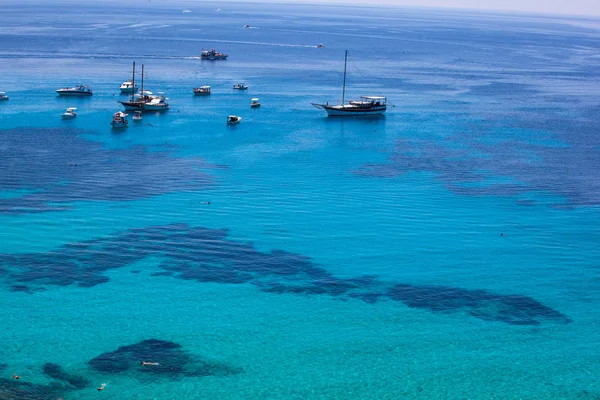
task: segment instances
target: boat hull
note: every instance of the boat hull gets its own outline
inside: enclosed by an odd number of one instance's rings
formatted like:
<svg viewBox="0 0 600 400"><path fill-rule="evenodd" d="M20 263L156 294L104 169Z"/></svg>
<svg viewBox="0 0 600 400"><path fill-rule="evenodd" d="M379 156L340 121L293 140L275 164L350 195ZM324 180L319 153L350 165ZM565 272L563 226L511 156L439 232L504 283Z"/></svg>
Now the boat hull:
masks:
<svg viewBox="0 0 600 400"><path fill-rule="evenodd" d="M62 114L62 119L73 119L77 116L75 115L70 115L72 114L66 115L68 114Z"/></svg>
<svg viewBox="0 0 600 400"><path fill-rule="evenodd" d="M170 108L169 106L165 106L151 105L145 104L143 108L144 111L165 111L169 109Z"/></svg>
<svg viewBox="0 0 600 400"><path fill-rule="evenodd" d="M365 108L345 107L335 106L319 105L315 105L320 108L326 111L328 116L368 116L381 115L385 113L387 107L377 107Z"/></svg>
<svg viewBox="0 0 600 400"><path fill-rule="evenodd" d="M140 102L121 101L120 103L123 105L126 111L144 111L144 103Z"/></svg>
<svg viewBox="0 0 600 400"><path fill-rule="evenodd" d="M226 60L228 56L226 55L222 55L224 56L201 56L201 59L204 60Z"/></svg>

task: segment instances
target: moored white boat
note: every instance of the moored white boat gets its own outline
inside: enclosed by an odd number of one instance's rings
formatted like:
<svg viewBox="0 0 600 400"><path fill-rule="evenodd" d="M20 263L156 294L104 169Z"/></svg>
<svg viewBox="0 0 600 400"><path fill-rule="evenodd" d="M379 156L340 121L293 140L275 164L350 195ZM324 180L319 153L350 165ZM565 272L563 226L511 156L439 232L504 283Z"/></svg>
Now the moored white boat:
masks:
<svg viewBox="0 0 600 400"><path fill-rule="evenodd" d="M247 90L248 88L249 87L242 83L238 83L238 84L233 85L233 89L236 90Z"/></svg>
<svg viewBox="0 0 600 400"><path fill-rule="evenodd" d="M129 115L123 112L119 111L115 113L114 112L113 117L111 123L112 128L117 129L124 128L128 126L128 122L127 117Z"/></svg>
<svg viewBox="0 0 600 400"><path fill-rule="evenodd" d="M238 124L242 119L240 116L230 115L229 115L227 119L227 124Z"/></svg>
<svg viewBox="0 0 600 400"><path fill-rule="evenodd" d="M133 121L141 121L143 117L142 116L142 111L138 110L136 111L134 111L132 118Z"/></svg>
<svg viewBox="0 0 600 400"><path fill-rule="evenodd" d="M66 109L65 113L64 113L61 115L62 119L74 119L77 115L75 111L78 109L74 107L70 107Z"/></svg>
<svg viewBox="0 0 600 400"><path fill-rule="evenodd" d="M151 101L153 95L150 91L144 90L144 65L142 65L142 73L141 94L136 94L133 92L131 92L131 98L126 101L119 101L124 107L126 111L144 111L144 104ZM133 67L132 78L131 82L135 84L135 62L133 62Z"/></svg>
<svg viewBox="0 0 600 400"><path fill-rule="evenodd" d="M164 96L153 96L149 102L144 103L143 108L144 111L163 111L169 109L170 107L166 100L169 100Z"/></svg>
<svg viewBox="0 0 600 400"><path fill-rule="evenodd" d="M8 100L9 98L7 94L5 93L7 92L0 92L0 101L3 100Z"/></svg>
<svg viewBox="0 0 600 400"><path fill-rule="evenodd" d="M252 98L250 103L250 107L253 108L257 108L261 105L259 101L259 98Z"/></svg>
<svg viewBox="0 0 600 400"><path fill-rule="evenodd" d="M197 88L194 88L193 91L195 95L210 95L211 93L211 87L207 85L204 85Z"/></svg>
<svg viewBox="0 0 600 400"><path fill-rule="evenodd" d="M353 116L376 115L381 115L387 110L386 97L382 96L361 96L359 100L355 100L345 103L346 73L347 60L348 56L348 51L346 51L345 56L342 95L342 103L335 105L312 103L316 107L325 110L328 116Z"/></svg>
<svg viewBox="0 0 600 400"><path fill-rule="evenodd" d="M136 92L137 92L138 88L136 84L131 80L130 80L123 82L120 87L120 92L124 94L130 94Z"/></svg>
<svg viewBox="0 0 600 400"><path fill-rule="evenodd" d="M68 87L56 90L59 96L89 96L93 95L92 89L87 86L80 84L80 85L73 87Z"/></svg>

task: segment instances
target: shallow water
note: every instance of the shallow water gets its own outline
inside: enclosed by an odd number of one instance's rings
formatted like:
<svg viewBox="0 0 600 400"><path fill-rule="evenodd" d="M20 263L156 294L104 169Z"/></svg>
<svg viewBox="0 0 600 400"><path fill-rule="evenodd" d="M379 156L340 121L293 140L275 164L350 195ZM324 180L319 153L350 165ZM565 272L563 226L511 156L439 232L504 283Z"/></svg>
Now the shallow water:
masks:
<svg viewBox="0 0 600 400"><path fill-rule="evenodd" d="M0 104L0 224L1 317L0 398L88 399L106 382L102 396L113 399L463 398L478 399L592 399L600 396L596 371L600 347L597 338L600 179L598 68L600 21L594 19L439 11L431 9L176 3L139 3L114 20L114 5L41 5L30 2L6 4L0 37L1 88L11 99ZM172 108L166 113L149 113L120 133L110 130L110 115L120 109L118 85L130 77L132 61L145 66L145 88L168 95ZM349 51L347 96L386 95L391 106L383 118L329 119L309 103L340 100L344 50ZM81 99L56 97L55 89L80 83L91 85L95 96ZM199 61L200 49L213 47L231 56L223 62ZM193 97L192 87L211 85L211 97ZM64 122L59 116L68 107L78 107L78 118ZM238 126L225 125L229 113L244 117ZM240 81L250 86L246 93L231 90ZM259 110L248 107L252 96L262 99ZM139 365L141 361L159 361L160 368Z"/></svg>

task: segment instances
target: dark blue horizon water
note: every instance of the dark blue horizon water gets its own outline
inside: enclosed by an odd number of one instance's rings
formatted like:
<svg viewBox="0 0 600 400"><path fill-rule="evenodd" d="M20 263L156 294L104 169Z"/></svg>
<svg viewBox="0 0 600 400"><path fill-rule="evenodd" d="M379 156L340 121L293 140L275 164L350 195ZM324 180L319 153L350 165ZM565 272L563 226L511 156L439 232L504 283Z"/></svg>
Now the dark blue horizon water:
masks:
<svg viewBox="0 0 600 400"><path fill-rule="evenodd" d="M230 3L140 2L128 5L63 2L57 4L5 1L0 34L0 89L11 97L0 105L0 292L1 310L0 399L199 399L599 399L598 378L600 198L600 19L580 17L490 13L411 8ZM120 108L119 84L130 78L132 62L145 66L145 88L166 94L172 107L165 113L145 113L143 121L116 133L109 126L111 115ZM346 99L367 95L386 95L391 106L383 118L328 118L310 103L340 101L344 52L349 51ZM58 98L55 89L82 83L94 89L92 98ZM223 62L200 61L200 51L211 48L230 54ZM211 85L210 97L194 97L192 87ZM66 121L59 117L67 107L78 107L77 119ZM243 116L237 127L224 124L228 114ZM231 90L238 81L249 85L247 93ZM260 109L249 109L251 97L260 97Z"/></svg>

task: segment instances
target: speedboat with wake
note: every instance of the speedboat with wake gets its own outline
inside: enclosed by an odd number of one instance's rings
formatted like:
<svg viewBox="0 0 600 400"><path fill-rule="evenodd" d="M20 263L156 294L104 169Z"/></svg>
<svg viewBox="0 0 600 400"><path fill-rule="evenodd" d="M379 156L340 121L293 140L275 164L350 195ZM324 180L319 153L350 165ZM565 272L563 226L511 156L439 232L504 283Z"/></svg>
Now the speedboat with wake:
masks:
<svg viewBox="0 0 600 400"><path fill-rule="evenodd" d="M227 54L217 52L214 48L210 50L202 50L201 55L201 59L204 60L226 60L228 56Z"/></svg>

